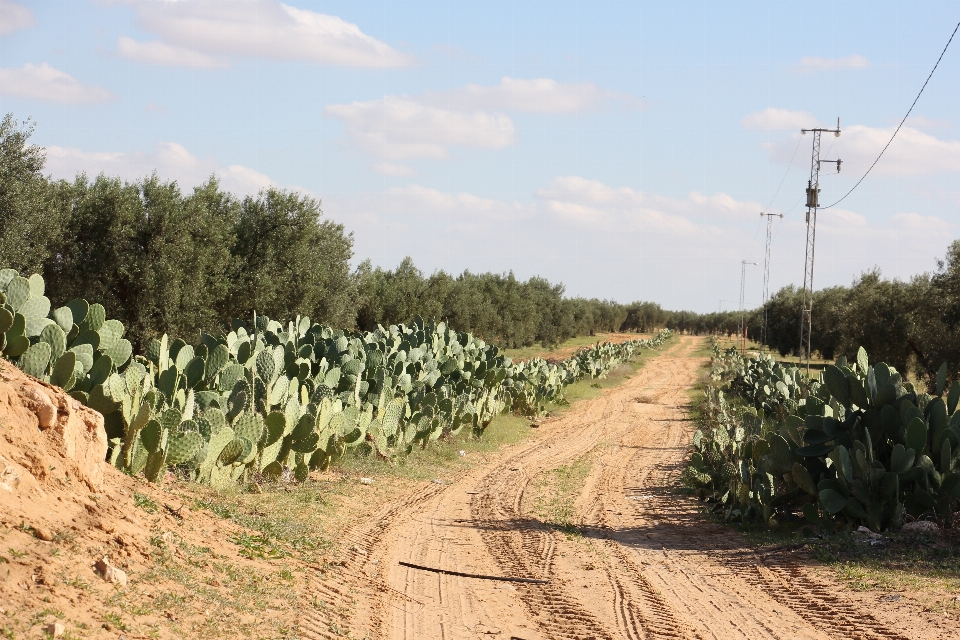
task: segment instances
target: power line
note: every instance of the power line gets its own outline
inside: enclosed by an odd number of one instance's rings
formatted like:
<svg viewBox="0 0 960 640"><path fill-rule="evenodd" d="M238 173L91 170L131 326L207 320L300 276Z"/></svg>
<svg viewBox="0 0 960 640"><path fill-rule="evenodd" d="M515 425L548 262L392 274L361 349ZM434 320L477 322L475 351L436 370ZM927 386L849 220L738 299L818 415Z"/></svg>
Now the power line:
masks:
<svg viewBox="0 0 960 640"><path fill-rule="evenodd" d="M801 140L802 142L802 136L798 140L797 145L794 152L790 162L773 197L768 205L765 209L765 211L768 211L772 205L780 191L785 180L791 168L800 145Z"/></svg>
<svg viewBox="0 0 960 640"><path fill-rule="evenodd" d="M940 62L957 32L960 27L959 21L951 36L930 73L908 111L899 124L888 142L873 163L866 172L850 190L842 197L834 203L821 209L831 208L841 202L854 191L872 170L890 145L908 117L919 99Z"/></svg>

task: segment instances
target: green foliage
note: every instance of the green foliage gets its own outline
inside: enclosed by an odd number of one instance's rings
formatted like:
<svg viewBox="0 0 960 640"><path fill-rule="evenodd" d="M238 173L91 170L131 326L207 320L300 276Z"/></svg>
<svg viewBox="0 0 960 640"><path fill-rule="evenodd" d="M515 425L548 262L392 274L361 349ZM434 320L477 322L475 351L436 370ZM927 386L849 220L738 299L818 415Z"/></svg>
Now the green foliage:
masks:
<svg viewBox="0 0 960 640"><path fill-rule="evenodd" d="M935 390L937 372L945 361L948 365L948 381L952 381L960 367L960 241L953 241L935 275L923 274L908 281L884 280L876 270L865 273L849 287L837 287L814 292L812 348L830 361L841 354L853 354L861 345L876 359L887 363L905 374L908 370L926 383L929 393ZM799 292L793 287L787 287L776 294L767 304L768 328L768 346L782 355L796 352L799 341ZM750 336L758 336L762 310L750 315Z"/></svg>
<svg viewBox="0 0 960 640"><path fill-rule="evenodd" d="M640 328L633 325L625 326L628 307L608 301L563 298L564 288L537 277L521 282L512 274L473 274L467 271L456 278L440 270L425 278L409 258L405 258L394 272L372 268L366 262L357 271L359 291L357 323L361 329L372 331L378 326L409 322L415 316L442 318L454 326L509 349L536 344L555 345L573 336ZM644 330L660 329L663 324L648 324Z"/></svg>
<svg viewBox="0 0 960 640"><path fill-rule="evenodd" d="M222 191L215 177L188 193L154 174L132 183L101 174L92 180L82 173L72 181L52 181L43 176L44 150L28 143L33 126L17 122L8 114L0 124L0 262L25 272L43 274L50 289L45 295L55 300L96 299L110 317L122 322L133 352L142 353L150 340L163 335L214 334L234 317L250 318L254 311L277 317L309 316L332 325L374 331L378 325L409 324L416 316L437 318L507 348L541 343L549 347L574 336L621 330L653 331L662 327L662 313L649 313L656 305L637 303L628 307L608 301L563 298L563 286L536 277L522 283L511 274L462 274L457 278L440 271L426 279L407 258L394 272L371 268L368 261L351 274L352 236L339 224L323 220L319 201L301 194L272 188L242 199ZM99 345L116 360L128 357L126 345ZM71 323L54 318L66 334Z"/></svg>
<svg viewBox="0 0 960 640"><path fill-rule="evenodd" d="M52 202L47 180L43 177L44 149L27 143L34 129L30 122L16 122L11 114L6 114L0 122L0 264L9 265L26 272L39 271L53 246L57 245L61 237L62 209Z"/></svg>
<svg viewBox="0 0 960 640"><path fill-rule="evenodd" d="M825 368L817 380L808 380L793 367L783 367L768 356L744 358L732 351L721 353L715 348L712 385L707 390L687 477L703 498L713 501L728 519L758 519L771 523L777 514L802 514L810 523L823 526L865 526L875 531L900 528L906 515L916 518L935 517L951 521L960 490L960 382L946 390L947 367L941 367L934 395L918 391L896 369L882 362L870 366L866 350L859 348L854 364L843 357ZM732 405L725 394L738 399Z"/></svg>
<svg viewBox="0 0 960 640"><path fill-rule="evenodd" d="M221 487L256 474L274 478L289 473L302 482L312 469L323 469L343 457L348 449L364 445L384 459L404 455L443 436L466 431L479 438L496 415L509 410L534 417L544 411L546 403L562 401L564 387L582 378L599 378L642 348L656 348L670 335L667 331L652 340L597 344L558 364L538 359L514 363L495 347L468 333L453 332L445 323L426 323L418 317L411 325L378 326L373 332L343 332L299 316L285 324L255 313L250 324L234 319L230 330L216 337L204 332L195 346L164 335L147 343L145 354L131 357L132 347L125 339L123 323L106 317L105 307L78 299L52 311L41 277L23 278L14 270L0 270L4 353L27 372L50 382L62 382L74 397L103 414L111 446L109 461L120 469L160 484L171 467L193 480Z"/></svg>

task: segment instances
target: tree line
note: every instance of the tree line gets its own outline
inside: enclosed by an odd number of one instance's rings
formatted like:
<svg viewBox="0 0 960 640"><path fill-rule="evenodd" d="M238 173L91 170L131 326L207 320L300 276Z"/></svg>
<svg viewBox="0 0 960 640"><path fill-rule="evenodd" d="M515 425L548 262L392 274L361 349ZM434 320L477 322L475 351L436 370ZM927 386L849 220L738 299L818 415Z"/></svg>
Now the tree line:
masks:
<svg viewBox="0 0 960 640"><path fill-rule="evenodd" d="M76 297L103 303L108 315L123 322L135 347L141 350L149 339L164 333L194 339L200 331L217 333L233 318L250 318L254 311L283 320L299 314L338 328L373 330L376 326L410 322L416 315L448 321L453 326L505 347L528 346L537 342L551 345L575 336L622 329L648 331L661 326L643 313L652 303L622 305L611 301L564 297L564 286L536 277L521 282L513 273L452 275L440 270L426 277L407 257L394 271L373 267L368 260L352 270L353 237L342 225L323 219L320 201L302 194L271 187L254 196L238 197L224 191L214 177L185 194L175 182L163 181L155 174L132 183L102 174L92 179L81 173L72 182L44 177L44 149L28 142L33 128L8 114L0 123L0 266L44 276L48 298L61 304Z"/></svg>
<svg viewBox="0 0 960 640"><path fill-rule="evenodd" d="M825 359L832 360L842 355L853 358L862 345L874 360L883 362L928 382L934 379L941 364L946 362L953 377L960 369L960 240L954 240L934 272L917 275L908 280L884 279L878 268L863 273L849 286L835 286L813 292L811 350ZM767 326L767 346L782 356L799 354L800 330L801 290L793 284L778 290L764 306L745 312L745 325L748 338L760 339L765 311ZM667 312L664 326L673 330L692 334L738 336L740 312L698 314L693 311Z"/></svg>
<svg viewBox="0 0 960 640"><path fill-rule="evenodd" d="M214 177L187 193L153 175L132 183L104 175L91 179L81 174L72 181L44 178L44 150L29 143L31 124L16 122L9 113L0 123L0 266L45 276L48 297L60 304L77 297L99 302L128 328L128 337L139 350L151 338L164 333L194 339L200 331L219 332L233 317L250 318L255 311L280 319L303 315L335 327L374 330L376 326L410 322L416 316L437 319L504 347L556 344L571 337L611 331L654 332L662 328L695 335L737 335L739 312L703 313L665 310L652 301L621 304L615 301L564 297L564 287L537 276L522 282L512 273L422 273L408 257L394 271L372 266L369 260L352 269L353 237L342 225L323 219L320 202L303 194L270 188L254 196L238 197L222 190ZM848 287L833 287L814 292L812 349L828 359L853 355L861 344L876 359L928 379L945 360L955 372L960 366L960 241L955 241L936 271L904 281L883 279L878 270L865 273ZM796 353L799 343L800 291L788 285L766 303L769 347L784 355ZM754 309L745 314L748 336L759 338L765 309Z"/></svg>
<svg viewBox="0 0 960 640"><path fill-rule="evenodd" d="M934 272L915 276L909 280L884 279L878 269L865 272L848 287L838 286L816 291L813 297L811 349L826 359L855 355L859 346L863 346L873 360L885 362L903 372L911 372L921 380L932 381L942 363L946 362L952 378L960 369L960 240L954 240ZM799 315L801 292L791 285L780 290L767 304L768 340L769 346L783 355L799 350ZM762 318L762 309L750 315L750 335L759 335Z"/></svg>

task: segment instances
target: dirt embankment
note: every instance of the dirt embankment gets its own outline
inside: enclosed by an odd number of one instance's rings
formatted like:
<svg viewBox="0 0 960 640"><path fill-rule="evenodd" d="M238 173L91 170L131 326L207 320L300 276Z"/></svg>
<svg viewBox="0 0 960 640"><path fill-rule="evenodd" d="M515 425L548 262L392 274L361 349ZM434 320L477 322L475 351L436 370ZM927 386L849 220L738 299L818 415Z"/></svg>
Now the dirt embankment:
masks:
<svg viewBox="0 0 960 640"><path fill-rule="evenodd" d="M295 626L300 595L281 574L279 563L242 555L245 547L229 543L229 539L251 533L208 512L191 510L173 481L166 490L124 475L102 461L108 448L101 415L82 406L60 390L25 375L8 363L0 363L0 628L0 637L23 638L113 638L282 637L281 628Z"/></svg>

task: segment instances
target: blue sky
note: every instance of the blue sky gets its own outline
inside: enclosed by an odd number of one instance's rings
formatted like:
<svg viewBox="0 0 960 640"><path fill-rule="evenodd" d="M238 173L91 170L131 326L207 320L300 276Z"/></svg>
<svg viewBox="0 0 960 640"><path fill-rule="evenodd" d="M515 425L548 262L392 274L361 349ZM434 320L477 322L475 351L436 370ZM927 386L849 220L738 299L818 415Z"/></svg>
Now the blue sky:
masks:
<svg viewBox="0 0 960 640"><path fill-rule="evenodd" d="M322 200L323 214L354 233L356 259L392 268L407 254L424 270L515 272L522 279L536 274L566 284L568 294L628 301L639 299L700 311L736 307L742 259L763 263L762 210L786 214L775 223L771 289L802 280L804 232L802 198L809 172L811 136L799 136L801 126L842 124L842 136L824 138L824 157L844 159L842 173L821 178L822 200L830 203L849 189L872 162L908 108L960 17L956 2L605 2L601 1L499 2L323 2L122 0L18 2L0 0L0 111L36 121L35 142L48 148L47 171L56 178L103 172L134 180L153 171L188 190L215 172L235 194L253 193L270 184L307 192ZM872 174L841 206L821 212L818 230L816 286L845 284L872 266L901 279L932 270L960 229L960 111L960 42L954 42L906 125ZM761 265L748 270L747 304L761 303Z"/></svg>

